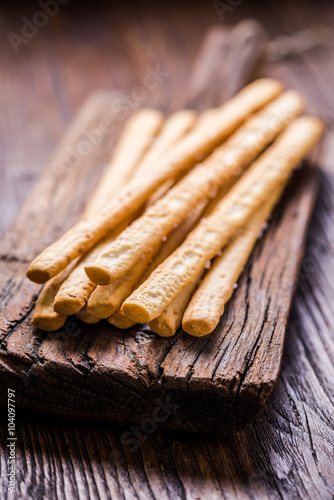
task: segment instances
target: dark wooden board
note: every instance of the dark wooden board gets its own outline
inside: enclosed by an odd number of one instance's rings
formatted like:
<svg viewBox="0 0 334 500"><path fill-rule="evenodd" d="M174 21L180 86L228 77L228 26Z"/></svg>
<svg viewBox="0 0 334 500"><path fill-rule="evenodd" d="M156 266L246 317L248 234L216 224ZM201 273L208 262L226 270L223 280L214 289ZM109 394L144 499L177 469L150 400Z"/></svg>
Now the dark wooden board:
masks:
<svg viewBox="0 0 334 500"><path fill-rule="evenodd" d="M115 423L141 423L163 413L158 424L169 428L199 431L217 431L243 428L263 406L277 379L282 356L286 324L299 265L303 250L305 234L315 197L317 183L314 169L305 167L294 179L265 236L258 244L220 323L213 334L202 339L195 339L180 332L172 339L157 338L145 327L125 333L103 323L89 327L70 317L62 332L46 334L30 326L31 313L40 287L27 281L25 273L28 262L78 218L103 165L107 160L121 124L130 111L127 105L114 118L114 130L103 133L102 143L97 147L88 146L88 153L77 154L82 144L96 129L100 130L104 118L110 115L118 95L106 92L94 94L85 105L27 200L12 229L2 243L1 262L4 281L1 325L2 337L1 366L5 389L8 385L16 389L18 407L62 415L103 420ZM247 23L238 27L230 34L217 28L209 34L190 80L189 104L199 108L221 102L236 92L249 77L265 46L261 29ZM165 95L159 105L167 107ZM212 102L206 88L212 88ZM6 402L6 393L1 393L2 402ZM218 55L224 63L217 64ZM249 48L245 51L245 39Z"/></svg>

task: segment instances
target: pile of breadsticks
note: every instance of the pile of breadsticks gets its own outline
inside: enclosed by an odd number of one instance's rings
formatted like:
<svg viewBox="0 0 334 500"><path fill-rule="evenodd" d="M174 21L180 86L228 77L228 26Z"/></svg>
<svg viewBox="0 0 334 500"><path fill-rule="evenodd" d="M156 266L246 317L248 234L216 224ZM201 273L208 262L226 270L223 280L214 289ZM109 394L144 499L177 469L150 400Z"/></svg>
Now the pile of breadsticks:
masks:
<svg viewBox="0 0 334 500"><path fill-rule="evenodd" d="M309 116L298 118L304 108L304 100L298 92L284 89L280 82L270 79L260 79L249 85L221 107L207 110L199 116L192 110L179 110L166 119L159 110L141 109L127 122L110 163L88 204L83 218L59 239L43 251L30 265L27 275L32 281L45 284L37 300L32 322L35 326L48 331L56 330L63 325L68 315L76 314L83 322L96 323L104 318L119 328L128 328L137 323L148 323L152 330L162 336L173 336L180 326L190 335L201 336L213 331L219 320L266 221L280 197L293 170L316 144L323 132L323 126L319 119Z"/></svg>

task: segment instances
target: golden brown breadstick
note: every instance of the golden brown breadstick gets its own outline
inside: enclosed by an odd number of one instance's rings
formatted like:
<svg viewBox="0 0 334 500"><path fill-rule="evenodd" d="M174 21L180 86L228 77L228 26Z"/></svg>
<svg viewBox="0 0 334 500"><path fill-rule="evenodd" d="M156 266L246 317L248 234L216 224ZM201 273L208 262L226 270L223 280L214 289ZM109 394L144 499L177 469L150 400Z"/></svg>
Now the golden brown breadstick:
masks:
<svg viewBox="0 0 334 500"><path fill-rule="evenodd" d="M149 248L154 247L167 234L186 217L190 210L200 203L214 196L216 191L228 183L239 174L275 137L303 108L304 102L300 95L293 91L288 91L252 118L235 133L224 145L219 148L203 163L197 166L161 199L145 211L143 215L123 231L119 237L112 242L107 250L96 261L85 268L88 276L92 282L102 285L110 283L126 273L135 263L139 255L147 252Z"/></svg>
<svg viewBox="0 0 334 500"><path fill-rule="evenodd" d="M139 287L163 261L172 254L174 250L180 246L190 231L194 228L201 218L201 214L205 217L209 215L226 194L231 186L221 189L217 196L211 200L203 212L201 207L197 207L193 214L176 229L170 235L167 242L162 248L145 272L138 285ZM163 313L149 323L149 325L154 332L161 336L168 337L174 335L181 325L184 312L195 289L203 273L201 273L199 277L187 286L173 302L167 306ZM131 324L128 317L128 323L125 320L126 316L120 310L122 317L119 315L116 320L121 324ZM131 326L136 323L132 322Z"/></svg>
<svg viewBox="0 0 334 500"><path fill-rule="evenodd" d="M145 323L152 320L161 314L164 310L198 274L204 267L206 262L212 259L234 234L246 224L253 214L268 197L285 182L292 170L312 148L319 139L323 131L323 126L320 120L313 117L305 117L295 121L288 127L268 150L255 162L217 206L213 213L199 224L190 234L181 246L153 272L146 282L137 289L123 304L122 311L131 319L136 322Z"/></svg>
<svg viewBox="0 0 334 500"><path fill-rule="evenodd" d="M132 293L145 269L152 257L159 249L155 248L138 260L135 266L119 279L114 282L110 285L96 287L89 298L87 304L87 311L99 318L107 318L117 311L125 299Z"/></svg>
<svg viewBox="0 0 334 500"><path fill-rule="evenodd" d="M31 322L36 327L46 331L54 331L62 327L65 323L67 317L66 315L62 315L53 310L53 306L54 298L62 282L66 277L70 271L70 269L65 269L46 284L43 287L36 302Z"/></svg>
<svg viewBox="0 0 334 500"><path fill-rule="evenodd" d="M85 323L90 324L95 324L101 321L101 319L96 317L87 311L86 306L84 306L81 310L76 313L76 317Z"/></svg>
<svg viewBox="0 0 334 500"><path fill-rule="evenodd" d="M176 299L170 304L167 307L159 316L148 323L153 332L163 337L168 337L173 336L180 327L182 323L182 318L188 304L200 278L199 276L198 279L187 285Z"/></svg>
<svg viewBox="0 0 334 500"><path fill-rule="evenodd" d="M154 191L168 179L188 170L197 162L206 156L225 139L252 113L264 106L282 92L283 88L281 83L270 79L262 79L254 82L245 88L216 112L210 127L189 133L170 153L165 155L158 168L152 171L150 176L143 176L132 181L106 206L92 215L83 219L74 226L59 239L43 251L30 265L27 274L28 278L38 283L44 283L58 273L79 255L84 253L94 246L96 242L103 238L107 232L113 229L131 214L137 211Z"/></svg>
<svg viewBox="0 0 334 500"><path fill-rule="evenodd" d="M89 280L85 271L85 266L94 261L100 255L104 248L107 248L113 239L124 230L127 225L133 220L131 216L88 252L80 258L76 266L68 276L61 284L54 300L54 308L58 313L66 315L74 314L80 311L87 301L93 291L97 286Z"/></svg>
<svg viewBox="0 0 334 500"><path fill-rule="evenodd" d="M158 265L166 259L184 240L188 234L195 226L198 222L203 211L205 205L201 204L195 209L183 223L172 232L166 242L164 242L160 249L152 260L146 267L139 280L137 279L140 273L134 276L131 289L130 286L120 298L118 293L117 303L111 293L116 289L114 284L99 287L95 290L103 289L110 292L109 296L106 295L102 298L97 298L97 308L99 303L104 303L105 310L104 315L107 310L106 305L113 311L116 311L109 317L108 321L118 327L124 329L134 325L135 323L130 320L120 310L121 305L134 289L141 285ZM124 277L127 277L129 282L128 272L127 274L115 282L117 284L122 281ZM116 305L118 305L119 310L116 310ZM143 266L141 266L141 271L143 270ZM93 296L91 296L90 301L92 300Z"/></svg>
<svg viewBox="0 0 334 500"><path fill-rule="evenodd" d="M197 121L195 125L196 128L200 129L200 128L204 129L205 127L210 126L210 122L211 122L216 113L218 108L208 108L200 114Z"/></svg>
<svg viewBox="0 0 334 500"><path fill-rule="evenodd" d="M212 213L216 206L226 194L231 186L229 185L222 189L214 199L212 199L203 212L201 207L197 207L193 214L176 229L170 235L167 241L145 272L138 285L139 286L147 279L156 267L168 257L184 240L189 233L200 220L201 214L205 217ZM199 277L187 286L173 302L167 306L163 313L149 323L149 325L154 332L161 336L169 337L174 335L181 325L183 314L196 287L202 275L202 272ZM118 322L126 325L125 316L123 312L121 316L117 317ZM131 320L128 317L128 325ZM131 326L136 323L132 322Z"/></svg>
<svg viewBox="0 0 334 500"><path fill-rule="evenodd" d="M271 198L262 205L255 213L249 221L247 225L242 231L230 244L226 246L221 255L215 258L212 266L197 289L192 297L183 317L182 324L182 328L188 333L195 336L203 336L212 332L216 327L224 310L225 305L231 297L236 283L247 262L256 242L262 231L263 225L268 218L274 206L280 197L285 184L282 184L282 188L274 192Z"/></svg>
<svg viewBox="0 0 334 500"><path fill-rule="evenodd" d="M130 328L136 324L136 323L131 320L126 316L125 316L123 312L120 309L113 314L113 315L108 318L108 322L121 329L126 329Z"/></svg>
<svg viewBox="0 0 334 500"><path fill-rule="evenodd" d="M152 142L159 132L164 122L164 116L162 112L155 109L143 108L135 113L126 123L116 147L108 168L102 177L86 208L86 213L91 214L99 208L109 202L112 197L129 181L138 165L142 161L150 147Z"/></svg>
<svg viewBox="0 0 334 500"><path fill-rule="evenodd" d="M139 176L145 173L146 175L150 168L156 168L156 162L160 162L163 155L167 153L172 146L173 146L192 129L197 119L197 114L194 110L182 109L173 113L167 118L161 131L155 140L154 143L143 159L136 171L135 176Z"/></svg>

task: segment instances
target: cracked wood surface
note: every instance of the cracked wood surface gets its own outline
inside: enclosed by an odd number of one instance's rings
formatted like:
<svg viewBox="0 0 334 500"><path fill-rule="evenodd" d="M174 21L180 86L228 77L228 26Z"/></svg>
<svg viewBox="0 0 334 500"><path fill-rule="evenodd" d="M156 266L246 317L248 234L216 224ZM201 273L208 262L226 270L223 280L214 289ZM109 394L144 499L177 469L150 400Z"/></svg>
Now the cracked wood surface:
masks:
<svg viewBox="0 0 334 500"><path fill-rule="evenodd" d="M18 498L34 497L125 498L333 498L333 366L332 308L333 284L333 172L331 163L332 135L330 130L320 162L324 169L320 181L320 193L312 220L289 323L281 373L274 391L265 407L245 430L222 437L184 434L168 431L126 427L117 430L103 424L47 420L39 416L18 415ZM161 394L162 367L165 380L162 388L175 399L174 382L167 374L175 368L168 360L169 353L182 348L184 359L179 369L177 384L184 382L183 407L171 408L178 423L189 427L189 408L198 404L196 426L203 424L203 405L213 413L217 411L215 396L211 399L205 391L199 406L194 394L204 386L195 374L201 361L207 381L216 379L220 389L225 367L221 361L227 352L236 363L233 382L239 385L239 404L245 406L252 395L252 369L256 357L263 368L262 358L273 339L263 336L264 342L253 342L253 357L248 360L249 381L239 373L237 353L233 351L233 341L215 337L202 339L199 360L194 355L193 340L181 335L179 339L152 339L145 330L126 340L122 335L107 335L99 329L95 338L84 326L78 342L76 332L77 321L55 339L38 331L32 336L24 336L24 325L30 315L31 297L40 287L16 281L17 274L26 268L26 258L16 247L21 240L15 239L2 249L9 278L7 292L18 294L17 304L7 305L6 322L2 327L6 335L10 322L18 336L4 344L14 357L2 357L5 389L8 381L19 380L18 405L33 409L46 404L50 410L76 408L77 416L107 414L111 406L131 417L135 410L141 424L155 413ZM303 63L294 64L292 72L288 62L262 70L277 76L306 93L316 111L332 122L334 114L325 79L315 77L328 72L331 54L324 50L303 56ZM290 205L288 193L283 205L296 223L294 232L279 231L282 213L279 209L269 231L277 235L277 242L297 247L308 215L303 204L309 209L313 191L311 169L309 175L294 183L295 189L301 190L301 203ZM258 246L240 283L236 303L245 310L243 301L258 278L256 265L269 266L264 253L265 239ZM274 34L278 19L284 20L288 8L291 31L296 31L314 11L312 5L302 9L286 5L275 9L276 18L261 11L267 26ZM274 307L285 313L274 296L269 305L261 296L249 301L248 316L261 302L261 314L254 324ZM78 217L82 206L75 196L72 201L71 217ZM53 232L63 230L56 221L63 217L70 226L71 220L66 218L66 207L61 207L63 214L57 214ZM227 332L234 319L231 304L223 326ZM243 416L245 408L233 408L226 389L227 408ZM195 13L187 8L182 12L190 24ZM111 348L115 354L112 374L108 354ZM207 360L213 350L216 356L214 369ZM0 465L6 472L6 454L2 454ZM292 279L287 270L282 283L287 285ZM321 13L324 19L334 15L331 9ZM125 361L130 376L125 376L121 360ZM279 278L279 270L272 266L273 278ZM5 443L7 429L3 426L1 441ZM95 398L96 384L101 388L100 398ZM271 275L264 273L264 283L270 283ZM2 493L6 499L7 486L4 480ZM139 374L134 387L132 373ZM223 348L219 354L215 349L218 343ZM281 327L276 338L285 334ZM29 385L29 398L23 399ZM24 221L18 224L24 233ZM182 376L187 370L189 382ZM25 347L18 350L16 341Z"/></svg>

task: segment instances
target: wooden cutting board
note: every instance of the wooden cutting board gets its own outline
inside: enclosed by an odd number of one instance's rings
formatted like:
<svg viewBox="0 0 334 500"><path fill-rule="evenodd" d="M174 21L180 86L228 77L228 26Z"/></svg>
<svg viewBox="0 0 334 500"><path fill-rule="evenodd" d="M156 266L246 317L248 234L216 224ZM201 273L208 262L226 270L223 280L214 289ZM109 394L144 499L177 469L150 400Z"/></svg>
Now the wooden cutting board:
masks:
<svg viewBox="0 0 334 500"><path fill-rule="evenodd" d="M203 338L192 338L180 330L174 338L158 338L145 326L124 332L104 322L94 325L86 325L71 317L60 332L46 333L30 326L31 315L40 287L24 278L29 261L77 220L109 157L123 124L131 109L119 94L111 92L95 92L83 106L24 205L14 225L3 241L1 247L1 339L0 366L2 378L0 393L1 406L7 405L7 387L15 389L17 406L28 410L117 423L138 423L150 430L158 425L170 428L197 431L216 431L242 428L263 406L277 379L283 351L285 329L304 245L305 234L317 191L317 177L314 169L306 166L295 175L266 232L258 243L219 325L211 335ZM222 103L237 91L249 80L266 48L263 30L257 23L244 21L231 32L220 27L212 29L205 38L181 105L200 109ZM262 72L288 80L294 71L288 67L271 70L267 65ZM160 108L169 112L168 96L161 96ZM111 116L113 121L100 135L103 121ZM300 78L295 77L294 86L299 89Z"/></svg>

